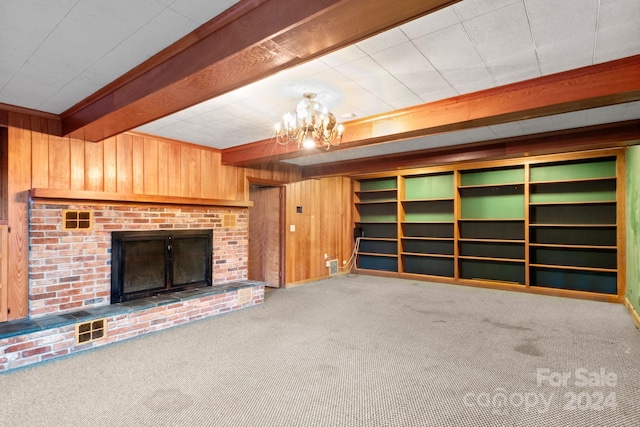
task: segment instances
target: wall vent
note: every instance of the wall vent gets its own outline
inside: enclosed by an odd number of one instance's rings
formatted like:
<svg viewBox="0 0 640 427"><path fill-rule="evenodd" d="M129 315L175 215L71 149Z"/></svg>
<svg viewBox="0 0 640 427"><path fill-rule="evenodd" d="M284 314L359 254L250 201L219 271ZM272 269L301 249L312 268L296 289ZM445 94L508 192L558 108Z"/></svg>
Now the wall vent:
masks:
<svg viewBox="0 0 640 427"><path fill-rule="evenodd" d="M222 227L225 228L236 228L237 226L237 214L223 214L222 223Z"/></svg>
<svg viewBox="0 0 640 427"><path fill-rule="evenodd" d="M89 210L63 210L62 213L63 216L62 227L63 230L75 230L90 231L93 227L93 212Z"/></svg>
<svg viewBox="0 0 640 427"><path fill-rule="evenodd" d="M237 292L237 304L239 305L243 305L247 303L252 301L252 288L239 288Z"/></svg>
<svg viewBox="0 0 640 427"><path fill-rule="evenodd" d="M336 259L334 260L330 260L329 263L329 273L332 277L332 275L337 275L338 273L338 260Z"/></svg>
<svg viewBox="0 0 640 427"><path fill-rule="evenodd" d="M76 345L83 344L103 339L107 337L107 319L105 318L79 323L76 324Z"/></svg>

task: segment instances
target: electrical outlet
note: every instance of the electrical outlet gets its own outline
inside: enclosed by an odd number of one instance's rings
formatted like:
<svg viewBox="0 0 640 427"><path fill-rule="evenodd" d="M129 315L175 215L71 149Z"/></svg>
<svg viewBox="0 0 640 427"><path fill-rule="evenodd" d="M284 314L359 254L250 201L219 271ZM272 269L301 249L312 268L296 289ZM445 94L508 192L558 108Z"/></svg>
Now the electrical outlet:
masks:
<svg viewBox="0 0 640 427"><path fill-rule="evenodd" d="M326 261L325 265L328 269L330 266L330 261Z"/></svg>

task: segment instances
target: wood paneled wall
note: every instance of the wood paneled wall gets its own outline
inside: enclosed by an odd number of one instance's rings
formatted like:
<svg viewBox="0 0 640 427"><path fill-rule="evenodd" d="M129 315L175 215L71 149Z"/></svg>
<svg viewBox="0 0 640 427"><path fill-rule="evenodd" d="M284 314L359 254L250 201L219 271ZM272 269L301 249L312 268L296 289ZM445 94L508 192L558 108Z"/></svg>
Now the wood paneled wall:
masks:
<svg viewBox="0 0 640 427"><path fill-rule="evenodd" d="M7 166L2 176L6 178L6 194L0 208L5 210L10 230L9 238L8 305L10 309L8 320L26 317L28 313L28 267L29 247L28 224L29 190L35 188L116 193L138 195L153 195L230 200L249 200L248 178L284 182L298 181L302 174L297 166L282 166L275 169L253 169L222 165L220 150L134 133L122 134L97 143L52 135L60 132L58 121L9 111L6 118Z"/></svg>
<svg viewBox="0 0 640 427"><path fill-rule="evenodd" d="M291 183L286 186L286 286L302 283L327 277L329 273L324 256L325 252L330 260L337 259L339 266L343 267L343 261L348 261L353 247L352 217L352 188L351 179L344 177L333 177L329 178L314 179ZM301 213L296 212L298 207L302 209ZM295 231L291 231L291 225L295 226Z"/></svg>

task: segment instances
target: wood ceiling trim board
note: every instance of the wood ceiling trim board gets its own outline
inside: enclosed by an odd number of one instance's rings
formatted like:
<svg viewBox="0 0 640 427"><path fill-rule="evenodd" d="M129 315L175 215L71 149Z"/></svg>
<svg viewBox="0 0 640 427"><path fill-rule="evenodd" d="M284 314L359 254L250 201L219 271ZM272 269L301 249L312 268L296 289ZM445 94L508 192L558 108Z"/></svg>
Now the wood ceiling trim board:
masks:
<svg viewBox="0 0 640 427"><path fill-rule="evenodd" d="M639 100L640 96L640 55L618 60L473 93L345 123L346 131L341 145L330 149L335 151L459 130L471 129L476 127L500 124L521 120ZM248 165L255 162L301 157L308 153L291 144L282 146L270 139L222 150L222 164L239 165Z"/></svg>
<svg viewBox="0 0 640 427"><path fill-rule="evenodd" d="M107 89L77 104L62 115L64 134L92 141L98 141L137 127L245 85L262 79L279 71L313 59L401 23L457 2L450 0L405 0L399 8L396 0L319 0L312 2L303 2L296 0L262 0L254 7L247 6L246 13L225 17L226 25L214 25L203 35L192 35L178 47L170 47L168 52L155 57L151 63L142 66Z"/></svg>
<svg viewBox="0 0 640 427"><path fill-rule="evenodd" d="M448 163L456 163L474 160L491 160L531 155L552 154L577 150L588 150L638 144L640 140L640 120L628 121L546 133L537 135L530 135L445 147L386 155L378 157L352 160L327 164L320 164L303 168L303 179L338 175L349 175L415 167L425 167Z"/></svg>

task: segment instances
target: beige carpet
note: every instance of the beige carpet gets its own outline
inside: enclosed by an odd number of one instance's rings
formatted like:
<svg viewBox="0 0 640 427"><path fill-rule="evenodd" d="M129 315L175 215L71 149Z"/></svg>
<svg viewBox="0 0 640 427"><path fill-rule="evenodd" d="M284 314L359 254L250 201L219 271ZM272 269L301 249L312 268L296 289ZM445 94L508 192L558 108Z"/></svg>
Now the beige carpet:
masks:
<svg viewBox="0 0 640 427"><path fill-rule="evenodd" d="M265 304L47 363L0 375L0 426L480 426L640 426L640 337L623 305L567 299L360 275L356 277L341 277L293 288L267 292Z"/></svg>

